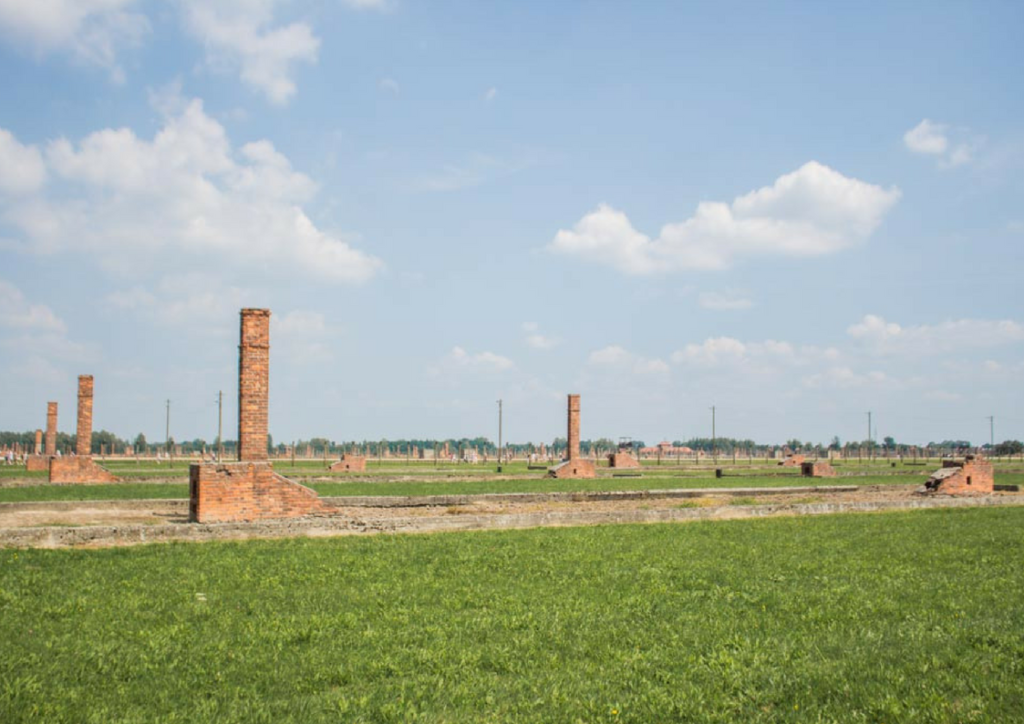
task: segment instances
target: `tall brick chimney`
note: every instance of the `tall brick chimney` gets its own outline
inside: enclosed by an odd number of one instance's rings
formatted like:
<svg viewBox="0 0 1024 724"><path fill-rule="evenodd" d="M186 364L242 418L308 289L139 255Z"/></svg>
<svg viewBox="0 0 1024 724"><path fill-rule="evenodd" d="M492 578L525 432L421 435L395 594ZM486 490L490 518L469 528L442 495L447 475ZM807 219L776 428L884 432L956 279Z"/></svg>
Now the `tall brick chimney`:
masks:
<svg viewBox="0 0 1024 724"><path fill-rule="evenodd" d="M87 457L91 455L92 415L93 409L93 392L94 384L92 375L79 375L78 398L77 423L76 455L80 457Z"/></svg>
<svg viewBox="0 0 1024 724"><path fill-rule="evenodd" d="M568 448L568 460L577 460L580 456L580 394L568 394L568 432L567 436Z"/></svg>
<svg viewBox="0 0 1024 724"><path fill-rule="evenodd" d="M54 456L56 452L57 428L58 402L47 402L47 424L46 428L44 453L48 456Z"/></svg>
<svg viewBox="0 0 1024 724"><path fill-rule="evenodd" d="M42 446L43 430L37 429L35 433L35 438L34 455L42 455Z"/></svg>
<svg viewBox="0 0 1024 724"><path fill-rule="evenodd" d="M269 344L270 309L241 309L240 345L239 350L239 404L238 453L240 461L260 461L268 459Z"/></svg>

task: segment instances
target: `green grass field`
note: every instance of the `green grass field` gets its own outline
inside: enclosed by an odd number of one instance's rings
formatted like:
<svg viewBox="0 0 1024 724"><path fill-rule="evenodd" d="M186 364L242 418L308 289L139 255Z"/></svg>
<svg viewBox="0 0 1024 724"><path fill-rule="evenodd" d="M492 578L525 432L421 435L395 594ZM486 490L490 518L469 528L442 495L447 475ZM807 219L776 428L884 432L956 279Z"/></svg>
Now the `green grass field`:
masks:
<svg viewBox="0 0 1024 724"><path fill-rule="evenodd" d="M780 487L799 485L920 485L925 478L921 475L860 476L825 479L808 479L790 475L774 477L738 476L719 479L712 477L665 477L646 474L637 478L603 478L588 480L558 480L540 477L524 479L468 481L443 479L432 481L318 481L307 484L323 496L399 496L475 494L511 492L562 492L691 488ZM188 498L188 483L126 482L100 485L34 485L0 488L0 502ZM1024 473L1008 473L996 472L996 483L1024 485Z"/></svg>
<svg viewBox="0 0 1024 724"><path fill-rule="evenodd" d="M121 549L0 551L0 722L111 722L1015 722L1024 710L1024 535L1024 508L1001 508L703 523L334 539L155 545Z"/></svg>

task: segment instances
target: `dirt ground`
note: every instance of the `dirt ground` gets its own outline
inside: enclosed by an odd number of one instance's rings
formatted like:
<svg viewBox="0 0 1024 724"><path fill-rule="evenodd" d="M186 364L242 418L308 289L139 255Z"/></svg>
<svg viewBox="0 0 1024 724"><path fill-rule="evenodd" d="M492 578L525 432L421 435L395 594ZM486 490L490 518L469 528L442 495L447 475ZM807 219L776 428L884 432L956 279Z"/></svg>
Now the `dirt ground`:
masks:
<svg viewBox="0 0 1024 724"><path fill-rule="evenodd" d="M914 486L896 485L892 486L867 486L855 490L838 492L762 493L755 495L732 495L714 491L702 496L685 498L647 496L639 499L582 501L555 500L523 502L488 499L475 501L473 496L467 496L469 503L456 505L416 505L397 507L339 507L335 516L373 524L412 518L440 518L456 516L492 516L558 513L604 513L702 508L725 508L741 506L768 506L809 504L813 503L894 502L915 499ZM187 524L187 501L140 500L136 501L100 501L0 504L0 529L51 526L61 527ZM1013 496L1013 493L995 493L994 496Z"/></svg>

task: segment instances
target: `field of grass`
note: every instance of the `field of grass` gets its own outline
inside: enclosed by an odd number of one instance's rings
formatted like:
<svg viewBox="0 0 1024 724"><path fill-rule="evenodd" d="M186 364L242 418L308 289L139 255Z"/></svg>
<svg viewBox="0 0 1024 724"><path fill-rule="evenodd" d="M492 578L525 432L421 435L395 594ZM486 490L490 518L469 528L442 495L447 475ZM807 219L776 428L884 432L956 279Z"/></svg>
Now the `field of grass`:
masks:
<svg viewBox="0 0 1024 724"><path fill-rule="evenodd" d="M1024 509L1002 508L726 522L334 539L155 545L121 549L0 551L0 720L4 722L505 722L1011 722L1024 712L1024 535Z"/></svg>
<svg viewBox="0 0 1024 724"><path fill-rule="evenodd" d="M541 477L521 479L468 481L438 479L434 481L315 481L308 485L323 496L388 496L463 495L510 492L562 492L665 489L684 488L784 487L798 485L920 485L924 479L922 475L896 475L809 479L791 475L776 477L738 476L719 479L712 477L657 477L647 475L636 478L601 478L589 480L559 480ZM126 482L115 484L91 485L35 485L0 488L0 502L188 498L188 483L158 483ZM1024 485L1024 473L1008 473L996 472L996 483Z"/></svg>

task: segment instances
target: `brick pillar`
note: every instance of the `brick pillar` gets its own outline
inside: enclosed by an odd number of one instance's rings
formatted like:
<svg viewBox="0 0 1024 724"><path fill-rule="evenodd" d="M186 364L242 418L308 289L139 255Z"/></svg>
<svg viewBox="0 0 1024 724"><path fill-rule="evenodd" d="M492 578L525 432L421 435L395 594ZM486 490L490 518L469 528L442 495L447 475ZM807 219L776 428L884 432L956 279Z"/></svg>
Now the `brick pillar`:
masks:
<svg viewBox="0 0 1024 724"><path fill-rule="evenodd" d="M575 460L580 457L580 394L568 394L568 432L567 436L568 446L568 459Z"/></svg>
<svg viewBox="0 0 1024 724"><path fill-rule="evenodd" d="M45 444L44 453L48 456L54 456L56 453L57 428L58 402L47 402L47 423L45 437Z"/></svg>
<svg viewBox="0 0 1024 724"><path fill-rule="evenodd" d="M38 429L37 429L35 433L35 440L34 455L42 455L42 445L43 431Z"/></svg>
<svg viewBox="0 0 1024 724"><path fill-rule="evenodd" d="M93 411L93 392L94 384L92 375L79 375L76 454L81 457L87 457L91 455L92 415Z"/></svg>
<svg viewBox="0 0 1024 724"><path fill-rule="evenodd" d="M270 309L242 309L239 354L239 406L238 449L240 461L262 461L268 459L267 439L268 431L269 333Z"/></svg>

